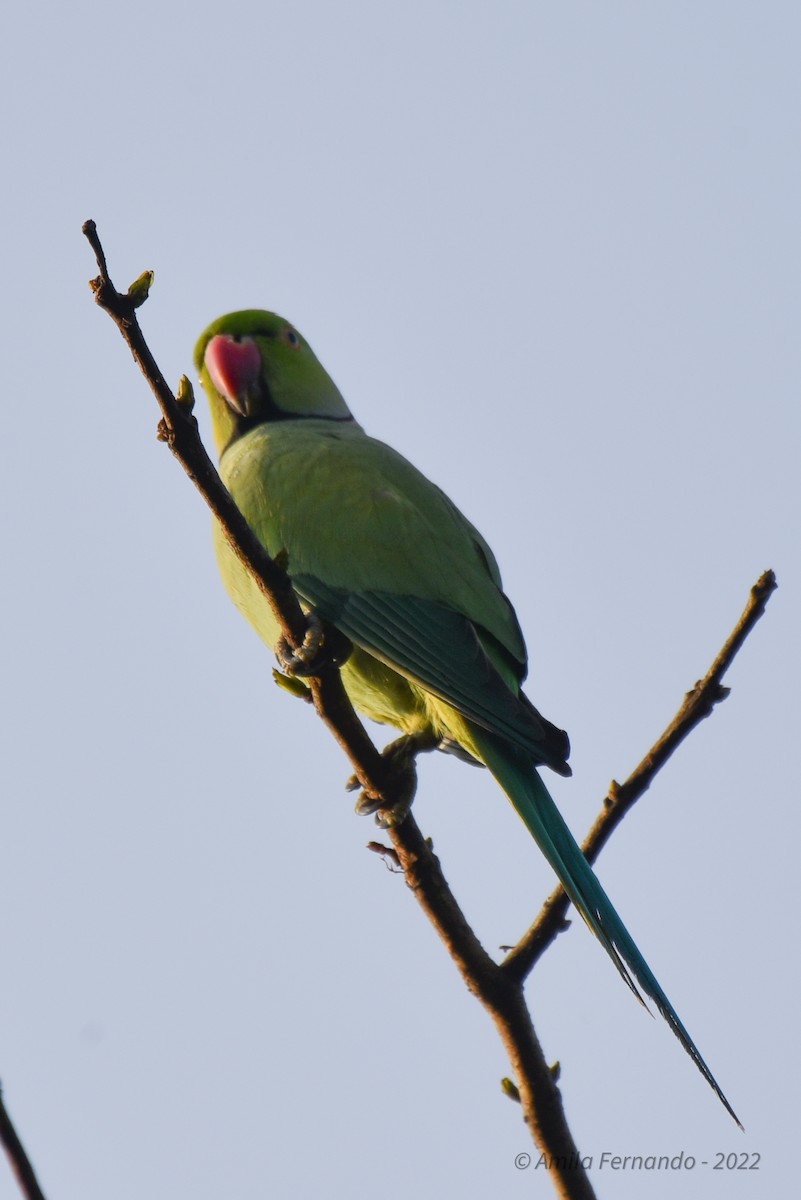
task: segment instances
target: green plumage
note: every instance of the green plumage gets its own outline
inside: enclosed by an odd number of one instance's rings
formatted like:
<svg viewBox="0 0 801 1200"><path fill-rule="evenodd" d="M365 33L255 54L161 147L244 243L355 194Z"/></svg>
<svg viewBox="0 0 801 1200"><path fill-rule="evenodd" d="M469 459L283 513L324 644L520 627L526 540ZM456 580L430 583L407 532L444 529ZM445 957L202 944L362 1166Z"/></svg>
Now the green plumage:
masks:
<svg viewBox="0 0 801 1200"><path fill-rule="evenodd" d="M577 908L635 992L637 984L653 1000L733 1117L731 1108L578 847L535 769L543 765L567 776L568 737L539 714L519 689L526 673L526 651L517 618L502 589L499 571L490 547L444 493L392 449L366 435L300 333L277 315L252 310L223 317L206 331L197 345L196 362L209 399L223 478L246 519L271 555L282 555L301 601L343 632L355 647L341 674L355 708L408 734L428 734L486 765L510 799ZM268 607L220 533L215 548L228 592L268 646L275 646L279 631Z"/></svg>

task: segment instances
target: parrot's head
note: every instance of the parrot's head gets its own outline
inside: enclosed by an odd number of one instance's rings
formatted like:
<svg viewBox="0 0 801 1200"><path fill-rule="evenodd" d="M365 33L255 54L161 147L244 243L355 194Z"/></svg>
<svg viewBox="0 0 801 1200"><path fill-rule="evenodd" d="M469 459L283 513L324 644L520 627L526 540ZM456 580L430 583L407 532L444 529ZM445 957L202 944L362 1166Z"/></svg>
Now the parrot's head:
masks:
<svg viewBox="0 0 801 1200"><path fill-rule="evenodd" d="M347 422L353 419L341 394L303 337L283 318L267 311L246 310L222 316L204 331L195 348L195 363L210 403L215 440L220 453L236 438L254 426L273 421L308 418L323 418Z"/></svg>

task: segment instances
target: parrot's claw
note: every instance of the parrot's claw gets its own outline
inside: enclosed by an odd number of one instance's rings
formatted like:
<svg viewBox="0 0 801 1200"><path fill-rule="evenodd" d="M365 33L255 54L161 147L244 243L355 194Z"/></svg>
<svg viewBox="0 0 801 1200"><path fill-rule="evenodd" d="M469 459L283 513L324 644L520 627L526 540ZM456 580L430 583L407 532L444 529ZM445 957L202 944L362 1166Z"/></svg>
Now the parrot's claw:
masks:
<svg viewBox="0 0 801 1200"><path fill-rule="evenodd" d="M284 636L280 637L275 649L276 656L285 673L291 677L307 677L317 675L322 668L331 665L341 666L348 658L352 649L350 642L334 628L330 627L325 628L319 617L313 612L308 612L307 617L307 629L300 647L294 649Z"/></svg>
<svg viewBox="0 0 801 1200"><path fill-rule="evenodd" d="M382 797L370 795L366 792L362 792L354 807L356 814L361 816L370 815L380 809L386 804ZM348 791L355 791L360 785L356 776L354 774L348 781L346 786Z"/></svg>
<svg viewBox="0 0 801 1200"><path fill-rule="evenodd" d="M417 754L435 749L440 740L432 734L427 733L405 735L389 744L381 754L390 767L391 790L394 797L389 804L384 796L375 796L364 791L356 802L355 810L358 815L376 814L376 823L381 829L401 824L410 811L416 790L417 781L416 768ZM347 781L347 790L356 790L360 785L355 775Z"/></svg>
<svg viewBox="0 0 801 1200"><path fill-rule="evenodd" d="M316 665L316 660L323 643L323 629L321 620L313 613L309 613L307 618L308 624L301 646L296 649L290 646L286 638L282 635L277 644L275 650L276 656L284 670L289 676L302 676L310 674L309 666Z"/></svg>
<svg viewBox="0 0 801 1200"><path fill-rule="evenodd" d="M375 823L378 828L384 830L399 826L410 813L416 785L416 774L412 793L394 802L392 806L383 806L375 812Z"/></svg>
<svg viewBox="0 0 801 1200"><path fill-rule="evenodd" d="M375 823L379 828L384 829L400 825L409 814L416 789L416 771L412 763L404 772L400 784L402 792L390 805L383 797L371 795L365 792L360 797L355 806L355 812L359 815L375 814Z"/></svg>

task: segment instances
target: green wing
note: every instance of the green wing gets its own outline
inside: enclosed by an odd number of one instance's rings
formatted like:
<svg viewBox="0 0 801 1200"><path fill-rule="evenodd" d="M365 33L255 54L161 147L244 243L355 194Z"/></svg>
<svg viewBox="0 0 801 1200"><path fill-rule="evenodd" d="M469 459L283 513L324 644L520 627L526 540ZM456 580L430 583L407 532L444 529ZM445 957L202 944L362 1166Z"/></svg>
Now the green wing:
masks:
<svg viewBox="0 0 801 1200"><path fill-rule="evenodd" d="M537 763L545 763L562 774L571 773L564 762L570 749L567 737L510 689L492 662L473 624L466 617L437 603L411 596L369 592L350 593L331 588L311 575L293 576L293 585L304 600L356 644L442 700L479 725L518 745Z"/></svg>

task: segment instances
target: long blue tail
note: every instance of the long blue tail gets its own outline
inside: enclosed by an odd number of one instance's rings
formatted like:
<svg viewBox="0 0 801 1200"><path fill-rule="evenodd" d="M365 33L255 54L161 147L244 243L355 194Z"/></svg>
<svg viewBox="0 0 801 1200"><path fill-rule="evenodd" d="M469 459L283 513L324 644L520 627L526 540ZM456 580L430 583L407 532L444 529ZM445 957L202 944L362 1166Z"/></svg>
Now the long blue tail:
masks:
<svg viewBox="0 0 801 1200"><path fill-rule="evenodd" d="M540 777L523 754L482 731L474 730L473 734L484 762L500 784L555 872L571 901L609 954L621 975L642 1003L637 983L654 1003L702 1074L737 1124L742 1128L741 1123L623 923L579 847Z"/></svg>

